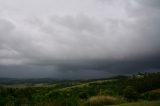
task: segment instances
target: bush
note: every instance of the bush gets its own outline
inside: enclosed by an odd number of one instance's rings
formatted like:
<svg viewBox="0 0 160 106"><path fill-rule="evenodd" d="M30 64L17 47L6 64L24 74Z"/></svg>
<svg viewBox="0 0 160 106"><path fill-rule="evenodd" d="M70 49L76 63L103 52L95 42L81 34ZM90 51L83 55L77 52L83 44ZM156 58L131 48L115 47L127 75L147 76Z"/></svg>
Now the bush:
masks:
<svg viewBox="0 0 160 106"><path fill-rule="evenodd" d="M89 96L90 95L86 92L80 92L79 94L79 98L82 99L87 99Z"/></svg>
<svg viewBox="0 0 160 106"><path fill-rule="evenodd" d="M142 95L143 98L149 100L160 100L160 89L156 90L154 90L147 92Z"/></svg>
<svg viewBox="0 0 160 106"><path fill-rule="evenodd" d="M113 90L109 89L104 89L106 90L102 90L101 93L103 95L115 95L115 92Z"/></svg>
<svg viewBox="0 0 160 106"><path fill-rule="evenodd" d="M124 97L129 101L137 101L138 97L138 94L135 89L131 86L127 86L124 90Z"/></svg>

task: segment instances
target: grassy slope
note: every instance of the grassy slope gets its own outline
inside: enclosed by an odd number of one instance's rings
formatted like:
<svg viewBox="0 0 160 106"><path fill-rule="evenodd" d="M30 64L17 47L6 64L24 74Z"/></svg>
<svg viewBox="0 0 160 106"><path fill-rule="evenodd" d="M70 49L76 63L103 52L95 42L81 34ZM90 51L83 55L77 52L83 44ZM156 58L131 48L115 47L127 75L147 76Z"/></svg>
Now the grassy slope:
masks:
<svg viewBox="0 0 160 106"><path fill-rule="evenodd" d="M95 81L87 82L81 84L75 85L68 87L66 87L59 90L63 90L61 91L66 90L68 90L74 88L81 88L85 86L90 86L88 85L94 83L98 84L102 83L116 80L117 79L112 80L114 79L110 80L99 80Z"/></svg>
<svg viewBox="0 0 160 106"><path fill-rule="evenodd" d="M160 106L160 100L158 101L148 101L138 102L132 103L128 103L117 105L110 105L113 106Z"/></svg>

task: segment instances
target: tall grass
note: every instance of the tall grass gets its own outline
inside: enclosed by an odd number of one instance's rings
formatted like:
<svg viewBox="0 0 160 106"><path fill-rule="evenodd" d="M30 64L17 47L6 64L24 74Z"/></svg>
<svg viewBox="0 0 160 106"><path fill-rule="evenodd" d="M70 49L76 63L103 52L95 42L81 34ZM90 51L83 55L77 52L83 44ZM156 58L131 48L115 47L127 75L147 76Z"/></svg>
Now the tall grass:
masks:
<svg viewBox="0 0 160 106"><path fill-rule="evenodd" d="M160 101L142 101L140 102L128 103L116 105L108 105L111 106L160 106Z"/></svg>
<svg viewBox="0 0 160 106"><path fill-rule="evenodd" d="M122 102L122 99L111 96L94 96L90 98L86 101L85 106L97 106L110 105L118 104Z"/></svg>

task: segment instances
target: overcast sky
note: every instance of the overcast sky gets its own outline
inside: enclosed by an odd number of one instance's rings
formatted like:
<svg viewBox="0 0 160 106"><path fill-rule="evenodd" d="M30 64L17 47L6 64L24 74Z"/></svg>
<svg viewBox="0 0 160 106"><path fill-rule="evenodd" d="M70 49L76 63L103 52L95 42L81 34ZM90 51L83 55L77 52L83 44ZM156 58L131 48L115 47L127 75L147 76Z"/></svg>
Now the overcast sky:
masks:
<svg viewBox="0 0 160 106"><path fill-rule="evenodd" d="M133 74L139 72L145 72L160 71L160 0L0 0L0 77L36 78L43 77L49 77L62 79L70 78L68 79L98 78L107 77L120 74Z"/></svg>

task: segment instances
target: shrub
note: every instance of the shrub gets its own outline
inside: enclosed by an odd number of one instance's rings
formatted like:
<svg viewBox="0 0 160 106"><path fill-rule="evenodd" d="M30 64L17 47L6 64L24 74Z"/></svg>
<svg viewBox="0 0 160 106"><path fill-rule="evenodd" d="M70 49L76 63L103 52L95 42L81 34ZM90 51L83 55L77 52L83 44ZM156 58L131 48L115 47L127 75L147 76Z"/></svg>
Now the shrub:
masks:
<svg viewBox="0 0 160 106"><path fill-rule="evenodd" d="M87 92L80 92L79 94L79 98L82 99L87 99L89 96Z"/></svg>
<svg viewBox="0 0 160 106"><path fill-rule="evenodd" d="M106 90L102 90L101 93L103 95L115 95L114 91L110 89L104 89Z"/></svg>
<svg viewBox="0 0 160 106"><path fill-rule="evenodd" d="M143 98L149 100L160 100L160 89L156 89L158 90L154 90L144 93L142 96Z"/></svg>
<svg viewBox="0 0 160 106"><path fill-rule="evenodd" d="M131 86L127 86L124 90L124 97L129 101L137 101L138 97L138 94L135 89Z"/></svg>

